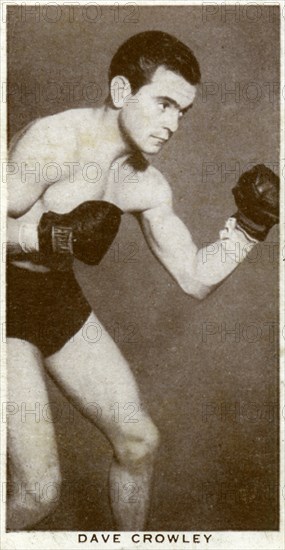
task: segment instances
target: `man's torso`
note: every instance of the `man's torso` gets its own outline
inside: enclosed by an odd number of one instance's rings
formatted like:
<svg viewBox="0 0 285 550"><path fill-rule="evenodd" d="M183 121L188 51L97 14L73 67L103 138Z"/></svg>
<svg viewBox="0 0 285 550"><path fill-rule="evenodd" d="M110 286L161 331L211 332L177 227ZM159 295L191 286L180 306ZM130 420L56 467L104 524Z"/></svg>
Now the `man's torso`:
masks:
<svg viewBox="0 0 285 550"><path fill-rule="evenodd" d="M160 203L162 189L166 183L159 172L154 168L140 155L126 156L111 164L105 161L104 154L104 143L100 141L100 110L86 109L77 109L67 111L36 121L29 126L27 132L34 131L36 152L33 166L36 158L37 166L33 173L29 173L30 167L29 148L28 137L26 138L27 144L27 151L25 155L25 135L21 138L23 145L22 159L28 168L25 175L25 164L21 168L19 176L23 182L30 178L36 185L36 179L44 180L46 184L44 191L32 206L18 219L26 223L38 223L43 213L49 211L65 214L86 201L95 200L105 201L115 204L124 212L136 213L153 208ZM13 144L12 157L17 158L21 145L21 140ZM109 146L106 142L106 151ZM25 262L27 268L29 262Z"/></svg>

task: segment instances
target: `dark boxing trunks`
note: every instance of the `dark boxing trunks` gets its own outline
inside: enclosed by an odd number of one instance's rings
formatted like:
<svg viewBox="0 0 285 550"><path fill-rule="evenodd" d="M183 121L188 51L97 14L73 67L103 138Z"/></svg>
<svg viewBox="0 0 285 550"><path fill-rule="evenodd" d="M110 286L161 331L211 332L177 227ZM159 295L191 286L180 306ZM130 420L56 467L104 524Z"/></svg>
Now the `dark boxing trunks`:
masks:
<svg viewBox="0 0 285 550"><path fill-rule="evenodd" d="M7 263L7 337L19 338L30 342L39 348L44 356L48 356L58 351L83 325L91 312L91 308L84 296L72 270L68 271L33 272Z"/></svg>

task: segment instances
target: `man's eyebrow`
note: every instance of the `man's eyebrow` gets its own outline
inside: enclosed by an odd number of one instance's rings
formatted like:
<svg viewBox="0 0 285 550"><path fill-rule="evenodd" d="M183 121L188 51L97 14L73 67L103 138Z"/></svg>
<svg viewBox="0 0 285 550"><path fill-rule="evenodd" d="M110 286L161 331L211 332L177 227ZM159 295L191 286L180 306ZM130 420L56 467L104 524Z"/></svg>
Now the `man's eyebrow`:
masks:
<svg viewBox="0 0 285 550"><path fill-rule="evenodd" d="M168 96L159 96L158 99L161 100L165 100L172 104L184 114L191 108L192 108L193 104L192 102L187 108L181 109L181 106L172 98Z"/></svg>

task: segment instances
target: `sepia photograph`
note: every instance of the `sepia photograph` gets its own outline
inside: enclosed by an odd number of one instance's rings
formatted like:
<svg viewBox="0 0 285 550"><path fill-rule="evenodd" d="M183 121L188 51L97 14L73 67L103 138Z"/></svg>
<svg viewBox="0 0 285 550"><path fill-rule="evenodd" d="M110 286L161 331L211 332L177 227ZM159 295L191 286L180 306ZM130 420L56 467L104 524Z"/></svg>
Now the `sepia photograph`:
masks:
<svg viewBox="0 0 285 550"><path fill-rule="evenodd" d="M241 548L282 549L284 494L282 450L284 435L284 403L280 395L283 367L279 363L284 335L280 272L284 223L280 224L280 184L284 170L282 159L281 108L284 104L284 85L281 78L283 13L282 2L57 2L6 2L1 4L2 56L1 92L2 140L2 289L7 298L2 306L2 449L2 536L4 549L52 548L145 549Z"/></svg>

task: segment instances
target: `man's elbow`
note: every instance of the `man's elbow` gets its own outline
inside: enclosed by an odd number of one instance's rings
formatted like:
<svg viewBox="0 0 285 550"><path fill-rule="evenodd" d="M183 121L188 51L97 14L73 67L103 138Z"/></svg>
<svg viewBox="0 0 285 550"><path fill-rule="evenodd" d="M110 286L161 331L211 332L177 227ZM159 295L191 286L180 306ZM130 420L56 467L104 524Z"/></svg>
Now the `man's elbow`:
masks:
<svg viewBox="0 0 285 550"><path fill-rule="evenodd" d="M210 288L205 288L205 287L202 289L200 289L193 292L187 292L187 296L188 295L196 299L196 300L201 301L205 299L212 291L212 289Z"/></svg>
<svg viewBox="0 0 285 550"><path fill-rule="evenodd" d="M213 291L214 287L210 287L197 282L186 285L180 285L183 291L188 295L200 301L203 300Z"/></svg>

